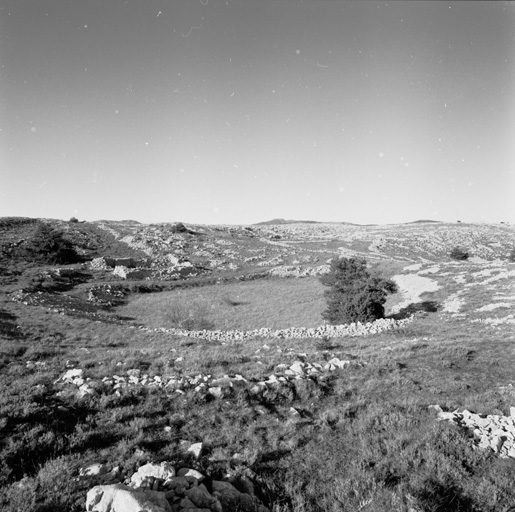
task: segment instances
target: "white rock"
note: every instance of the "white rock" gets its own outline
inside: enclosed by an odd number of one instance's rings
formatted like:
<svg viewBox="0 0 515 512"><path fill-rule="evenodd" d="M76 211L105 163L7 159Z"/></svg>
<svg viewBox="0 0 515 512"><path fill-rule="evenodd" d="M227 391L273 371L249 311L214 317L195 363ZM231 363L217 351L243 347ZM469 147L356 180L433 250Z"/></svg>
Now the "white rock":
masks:
<svg viewBox="0 0 515 512"><path fill-rule="evenodd" d="M203 445L201 442L199 442L191 445L187 450L188 453L192 453L197 459L199 457L202 451Z"/></svg>
<svg viewBox="0 0 515 512"><path fill-rule="evenodd" d="M142 487L145 482L152 478L157 478L163 480L163 481L175 476L175 468L168 462L163 462L159 464L148 463L140 467L137 472L132 475L130 485L135 488Z"/></svg>
<svg viewBox="0 0 515 512"><path fill-rule="evenodd" d="M87 395L93 395L95 392L94 388L92 388L88 383L81 385L79 389L79 397L82 398Z"/></svg>
<svg viewBox="0 0 515 512"><path fill-rule="evenodd" d="M100 463L96 463L91 465L84 468L80 468L79 472L79 476L82 477L87 477L98 476L98 475L106 473L108 471L106 466L104 464Z"/></svg>
<svg viewBox="0 0 515 512"><path fill-rule="evenodd" d="M205 478L203 474L196 470L188 468L181 468L178 472L178 477L182 477L186 479L190 478L194 478L196 481L201 482Z"/></svg>
<svg viewBox="0 0 515 512"><path fill-rule="evenodd" d="M86 504L86 512L171 512L171 508L163 492L149 491L137 491L121 484L95 486L87 493Z"/></svg>
<svg viewBox="0 0 515 512"><path fill-rule="evenodd" d="M218 386L216 387L209 387L208 390L208 394L216 398L221 398L223 394L222 388Z"/></svg>
<svg viewBox="0 0 515 512"><path fill-rule="evenodd" d="M299 361L295 361L290 367L289 369L297 374L301 374L300 375L304 374L304 363L303 363Z"/></svg>
<svg viewBox="0 0 515 512"><path fill-rule="evenodd" d="M64 381L72 383L75 379L82 378L83 374L83 370L81 369L71 369L66 372L62 378L63 382Z"/></svg>

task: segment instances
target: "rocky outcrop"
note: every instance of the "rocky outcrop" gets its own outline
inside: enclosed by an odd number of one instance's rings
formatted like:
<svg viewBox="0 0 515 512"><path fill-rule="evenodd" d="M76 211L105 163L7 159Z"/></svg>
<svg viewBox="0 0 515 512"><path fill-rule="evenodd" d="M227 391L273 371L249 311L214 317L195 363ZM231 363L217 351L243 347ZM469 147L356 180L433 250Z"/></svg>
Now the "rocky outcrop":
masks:
<svg viewBox="0 0 515 512"><path fill-rule="evenodd" d="M150 259L123 258L100 257L92 260L89 264L90 268L97 270L105 270L109 268L114 268L118 266L122 266L130 269L139 268L150 267Z"/></svg>
<svg viewBox="0 0 515 512"><path fill-rule="evenodd" d="M198 471L188 468L181 468L177 472L169 462L149 463L142 466L124 483L114 483L106 485L97 485L88 491L86 501L86 512L180 512L184 510L202 512L269 512L269 509L262 505L254 493L254 485L247 479L240 480L240 486L244 492L228 481L210 480L209 485L204 485L205 476Z"/></svg>
<svg viewBox="0 0 515 512"><path fill-rule="evenodd" d="M166 498L165 493L153 491L138 491L121 484L111 484L93 487L87 494L86 503L86 512L173 512Z"/></svg>
<svg viewBox="0 0 515 512"><path fill-rule="evenodd" d="M440 406L436 405L432 405L429 409L436 410L438 421L448 421L457 425L465 429L472 434L475 446L479 449L489 449L503 458L515 458L515 407L510 407L510 416L494 415L483 415L473 413L467 410L448 412L444 412Z"/></svg>

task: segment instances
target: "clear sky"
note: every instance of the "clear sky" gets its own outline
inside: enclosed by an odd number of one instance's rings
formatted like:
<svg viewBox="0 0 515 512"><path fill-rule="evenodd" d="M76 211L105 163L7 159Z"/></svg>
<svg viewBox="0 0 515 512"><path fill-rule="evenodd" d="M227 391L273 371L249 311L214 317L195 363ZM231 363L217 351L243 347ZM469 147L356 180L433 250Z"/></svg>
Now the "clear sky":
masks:
<svg viewBox="0 0 515 512"><path fill-rule="evenodd" d="M0 0L0 216L23 216L88 220L104 219L217 224L251 223L277 218L364 223L394 223L425 219L515 223L515 2L468 1L213 0Z"/></svg>

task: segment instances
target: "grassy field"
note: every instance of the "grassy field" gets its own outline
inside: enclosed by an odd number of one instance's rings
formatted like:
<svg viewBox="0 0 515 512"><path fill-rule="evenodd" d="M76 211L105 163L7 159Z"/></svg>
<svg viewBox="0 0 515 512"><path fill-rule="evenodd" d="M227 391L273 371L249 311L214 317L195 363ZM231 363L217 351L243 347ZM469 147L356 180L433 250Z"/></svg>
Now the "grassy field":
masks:
<svg viewBox="0 0 515 512"><path fill-rule="evenodd" d="M493 451L476 449L470 432L446 422L439 422L429 405L437 404L447 411L467 409L482 414L509 414L514 403L515 325L506 321L515 303L515 263L496 266L467 263L434 263L435 271L425 275L438 282L440 289L419 299L438 306L435 311L419 313L405 328L377 335L316 340L260 339L227 342L211 342L134 328L134 323L161 328L192 317L194 324L209 323L218 330L320 325L324 307L323 288L316 279L281 279L226 283L158 293L128 295L127 303L102 316L79 316L76 311L16 302L3 290L0 296L0 510L7 512L83 512L87 490L100 482L94 478L79 478L80 469L98 461L118 470L121 482L148 461L170 461L176 467L194 467L211 479L250 478L260 500L273 512L438 511L509 512L515 505L515 460L499 458ZM182 394L163 388L140 385L115 390L103 381L136 369L152 378L241 375L252 385L277 372L278 365L302 361L324 364L335 357L353 362L346 368L273 388L257 395L247 387L235 387L223 399L189 389ZM69 368L83 369L83 378L95 383L95 392L81 397L76 386L63 382L62 377ZM197 460L182 451L182 442L203 442L203 452ZM446 312L442 305L455 295L463 301L459 312ZM10 292L27 282L27 275L12 274L8 279ZM403 271L402 264L389 262L387 277ZM491 308L498 301L512 307ZM490 318L500 320L496 325L484 321Z"/></svg>
<svg viewBox="0 0 515 512"><path fill-rule="evenodd" d="M297 511L471 510L484 511L508 510L514 502L515 463L473 449L468 434L451 425L437 422L427 406L437 403L449 410L465 408L483 413L507 413L515 397L500 388L513 382L514 353L509 346L514 333L500 332L437 314L421 317L404 330L376 336L318 341L309 340L266 342L259 339L227 345L195 341L113 325L98 324L53 314L50 330L43 312L36 309L22 323L33 339L3 339L1 376L4 392L1 399L3 511L83 511L85 493L95 482L70 479L91 462L104 462L128 475L148 460L170 460L179 465L193 462L179 452L180 441L203 442L206 450L195 466L213 477L251 472L259 487L259 496L274 512ZM279 363L293 363L301 352L310 361L324 361L335 355L363 363L337 372L322 383L306 382L257 398L242 390L221 401L203 398L191 392L179 397L159 389L136 388L113 394L101 388L98 394L79 399L72 391L55 383L71 364L84 369L86 377L97 380L136 368L152 375L240 373L249 379L266 378ZM174 362L182 357L180 368ZM299 414L292 417L292 406Z"/></svg>
<svg viewBox="0 0 515 512"><path fill-rule="evenodd" d="M151 327L175 327L179 318L202 317L212 328L226 330L232 329L249 330L264 327L277 329L291 327L315 327L324 323L321 316L325 306L323 295L324 288L317 278L307 278L298 279L271 279L207 286L135 297L130 303L117 309L121 315L132 317L136 321Z"/></svg>

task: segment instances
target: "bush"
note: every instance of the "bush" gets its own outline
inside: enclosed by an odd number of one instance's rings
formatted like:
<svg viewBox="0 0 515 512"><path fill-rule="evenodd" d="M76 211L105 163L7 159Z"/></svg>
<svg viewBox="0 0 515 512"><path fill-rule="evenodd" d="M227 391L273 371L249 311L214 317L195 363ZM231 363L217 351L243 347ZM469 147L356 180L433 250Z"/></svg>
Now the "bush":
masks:
<svg viewBox="0 0 515 512"><path fill-rule="evenodd" d="M25 248L26 256L40 263L55 264L67 264L80 262L81 258L76 252L71 242L63 237L63 233L47 224L41 223L36 230L32 238Z"/></svg>
<svg viewBox="0 0 515 512"><path fill-rule="evenodd" d="M458 261L463 261L468 259L469 257L469 253L465 251L458 247L454 247L450 254L451 258Z"/></svg>
<svg viewBox="0 0 515 512"><path fill-rule="evenodd" d="M508 257L508 260L511 262L515 262L515 248L513 248L510 253Z"/></svg>
<svg viewBox="0 0 515 512"><path fill-rule="evenodd" d="M172 304L166 315L169 325L174 328L189 330L208 330L213 329L214 325L208 318L209 311L206 304L197 302L189 305L176 303Z"/></svg>
<svg viewBox="0 0 515 512"><path fill-rule="evenodd" d="M397 292L397 285L392 281L370 273L367 268L367 263L365 259L355 258L339 258L332 260L329 273L320 278L320 282L329 289L324 292L327 302L327 308L322 317L332 324L342 324L359 321L364 322L384 318L384 304L386 300L387 294Z"/></svg>

